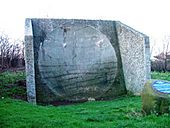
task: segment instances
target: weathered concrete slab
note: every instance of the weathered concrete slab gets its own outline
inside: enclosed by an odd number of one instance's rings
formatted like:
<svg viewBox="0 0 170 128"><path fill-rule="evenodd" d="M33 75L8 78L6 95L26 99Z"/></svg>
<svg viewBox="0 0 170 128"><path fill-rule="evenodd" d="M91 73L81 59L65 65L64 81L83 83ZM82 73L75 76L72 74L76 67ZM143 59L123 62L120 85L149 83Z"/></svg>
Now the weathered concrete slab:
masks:
<svg viewBox="0 0 170 128"><path fill-rule="evenodd" d="M36 93L35 78L34 61L34 55L33 40L32 23L30 19L26 19L25 24L25 43L26 41L25 46L25 56L26 72L26 79L27 93L27 97L28 101L33 103L36 104Z"/></svg>
<svg viewBox="0 0 170 128"><path fill-rule="evenodd" d="M122 60L124 76L125 78L126 86L127 90L128 90L137 95L139 95L140 94L147 79L150 79L150 51L149 40L148 36L145 35L123 24L119 22L116 22L116 27L117 31L118 39L120 50Z"/></svg>
<svg viewBox="0 0 170 128"><path fill-rule="evenodd" d="M119 22L112 21L90 20L77 20L55 19L26 19L31 24L29 28L26 24L26 32L28 29L34 34L25 36L25 42L26 46L31 46L26 48L27 78L27 90L36 89L36 93L32 93L36 98L38 103L51 103L58 100L79 101L89 100L89 98L98 99L113 98L127 93L127 90L131 91L135 94L140 93L146 80L149 78L149 62L147 54L149 48L146 40L146 36L126 26ZM135 49L135 54L131 51ZM29 60L31 60L31 64L27 62ZM127 57L125 56L127 51Z"/></svg>

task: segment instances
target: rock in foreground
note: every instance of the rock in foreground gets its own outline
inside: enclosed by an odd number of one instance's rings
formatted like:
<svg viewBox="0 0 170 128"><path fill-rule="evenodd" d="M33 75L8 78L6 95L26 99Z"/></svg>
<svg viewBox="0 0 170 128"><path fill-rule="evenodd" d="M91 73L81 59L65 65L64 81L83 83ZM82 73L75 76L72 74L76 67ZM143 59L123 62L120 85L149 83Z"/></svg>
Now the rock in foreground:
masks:
<svg viewBox="0 0 170 128"><path fill-rule="evenodd" d="M145 85L141 96L142 96L142 108L143 112L147 114L151 114L154 113L159 115L165 113L170 113L170 82L166 81L158 80L152 80L148 81Z"/></svg>

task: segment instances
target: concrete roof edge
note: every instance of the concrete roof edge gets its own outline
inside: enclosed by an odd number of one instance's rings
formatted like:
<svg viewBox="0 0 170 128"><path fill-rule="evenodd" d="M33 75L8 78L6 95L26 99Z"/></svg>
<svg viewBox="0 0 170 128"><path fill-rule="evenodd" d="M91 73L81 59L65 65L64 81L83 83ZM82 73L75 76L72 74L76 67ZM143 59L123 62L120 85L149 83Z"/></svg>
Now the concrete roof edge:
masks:
<svg viewBox="0 0 170 128"><path fill-rule="evenodd" d="M133 31L135 31L135 32L140 34L144 36L146 37L144 38L148 38L150 37L145 34L127 25L119 21L115 21L115 22L120 24L128 28Z"/></svg>

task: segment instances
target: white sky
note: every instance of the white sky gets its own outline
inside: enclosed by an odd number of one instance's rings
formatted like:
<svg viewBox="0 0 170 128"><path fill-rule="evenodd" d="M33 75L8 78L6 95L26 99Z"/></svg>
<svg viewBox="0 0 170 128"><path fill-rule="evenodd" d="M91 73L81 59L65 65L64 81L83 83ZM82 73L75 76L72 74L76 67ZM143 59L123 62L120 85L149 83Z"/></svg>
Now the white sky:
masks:
<svg viewBox="0 0 170 128"><path fill-rule="evenodd" d="M0 8L0 30L7 34L11 37L17 39L24 39L24 22L25 18L57 18L90 19L115 20L118 20L131 27L147 35L151 38L151 44L157 45L161 47L162 39L165 35L170 35L170 0L0 0L1 7ZM156 44L152 43L156 41Z"/></svg>

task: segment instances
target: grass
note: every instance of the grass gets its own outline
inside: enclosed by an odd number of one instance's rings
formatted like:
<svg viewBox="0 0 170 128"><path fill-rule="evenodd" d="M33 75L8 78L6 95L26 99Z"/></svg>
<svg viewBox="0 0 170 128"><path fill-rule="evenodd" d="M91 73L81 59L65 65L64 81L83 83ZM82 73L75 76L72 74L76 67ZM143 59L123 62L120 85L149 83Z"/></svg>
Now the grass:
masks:
<svg viewBox="0 0 170 128"><path fill-rule="evenodd" d="M61 128L143 128L141 127L150 128L170 128L170 114L165 114L160 116L152 115L146 116L142 114L141 109L141 97L132 97L128 96L117 99L109 101L97 101L89 102L78 104L63 106L45 106L33 105L21 100L19 100L8 98L4 98L0 99L0 128L6 128L4 127L15 128L54 128L52 127ZM152 78L158 79L159 75L163 78L168 79L168 74L156 73L152 73ZM23 76L21 77L13 78L12 83L23 78ZM8 80L7 84L11 83ZM9 76L11 75L6 75Z"/></svg>
<svg viewBox="0 0 170 128"><path fill-rule="evenodd" d="M19 72L8 72L0 73L0 97L5 97L3 98L12 97L24 97L22 96L26 95L26 90L24 86L22 85L18 85L20 84L16 82L20 82L20 83L25 80L25 72L21 71Z"/></svg>
<svg viewBox="0 0 170 128"><path fill-rule="evenodd" d="M166 73L160 72L162 73L158 72L152 72L151 75L152 79L157 79L166 80L170 81L170 72L164 72Z"/></svg>
<svg viewBox="0 0 170 128"><path fill-rule="evenodd" d="M14 83L18 80L24 80L25 78L25 72L21 71L17 72L6 72L0 73L0 80L1 82L0 85L10 84L9 83L11 84Z"/></svg>
<svg viewBox="0 0 170 128"><path fill-rule="evenodd" d="M141 101L140 97L124 97L119 99L110 101L102 101L88 102L80 104L54 107L55 106L35 106L23 101L8 99L4 99L0 101L0 127L12 127L41 128L51 127L64 128L92 128L90 127L99 128L125 128L123 127L130 128L139 128L143 127L148 128L170 128L170 115L166 115L158 116L155 115L145 116L141 114Z"/></svg>

